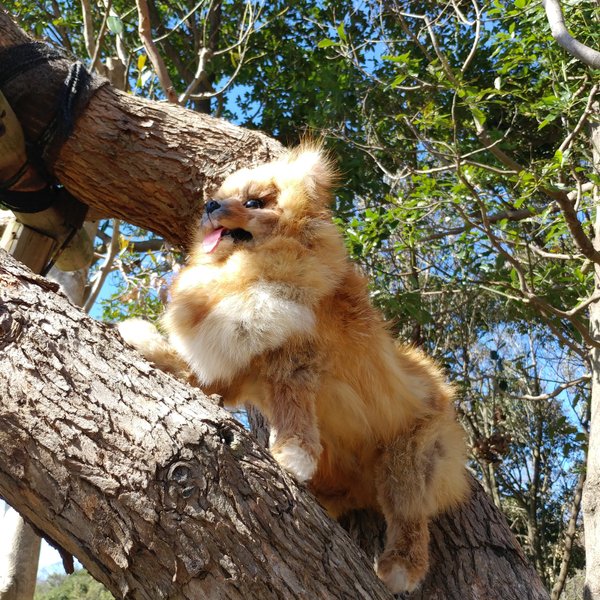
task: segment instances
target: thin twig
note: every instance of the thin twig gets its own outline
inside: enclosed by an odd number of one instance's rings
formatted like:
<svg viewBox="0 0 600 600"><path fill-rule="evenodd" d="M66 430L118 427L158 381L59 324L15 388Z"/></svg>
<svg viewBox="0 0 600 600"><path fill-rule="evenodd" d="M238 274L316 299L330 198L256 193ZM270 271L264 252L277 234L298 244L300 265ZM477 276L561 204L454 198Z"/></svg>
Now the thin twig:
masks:
<svg viewBox="0 0 600 600"><path fill-rule="evenodd" d="M559 385L551 392L545 394L535 395L523 395L518 397L521 399L531 401L545 401L555 397L565 390L578 385L582 383L588 383L591 379L591 374L587 374L577 379Z"/></svg>
<svg viewBox="0 0 600 600"><path fill-rule="evenodd" d="M460 83L454 74L452 69L440 47L432 25L428 17L423 15L423 20L426 26L432 45L446 75L451 82L457 89L461 87Z"/></svg>
<svg viewBox="0 0 600 600"><path fill-rule="evenodd" d="M85 301L83 308L85 312L89 313L93 306L105 282L113 267L114 260L120 249L120 222L117 218L112 221L112 228L113 230L110 244L104 260L98 271L92 288L88 296Z"/></svg>
<svg viewBox="0 0 600 600"><path fill-rule="evenodd" d="M461 69L461 73L465 73L475 56L479 43L480 39L481 21L481 14L476 0L471 0L475 11L476 18L475 19L475 38L470 52Z"/></svg>
<svg viewBox="0 0 600 600"><path fill-rule="evenodd" d="M164 34L152 40L156 43L163 41L175 32L208 0L200 0L193 8L174 24L172 28ZM138 47L134 48L134 52L137 52L146 47L143 45Z"/></svg>
<svg viewBox="0 0 600 600"><path fill-rule="evenodd" d="M93 43L94 33L92 9L89 0L81 0L81 4L83 21L83 26L84 43L90 60L94 55L94 51L95 49Z"/></svg>
<svg viewBox="0 0 600 600"><path fill-rule="evenodd" d="M98 62L102 44L107 28L108 17L111 9L112 4L112 0L107 0L105 11L98 36L91 59L90 71L92 71L96 68L97 62Z"/></svg>
<svg viewBox="0 0 600 600"><path fill-rule="evenodd" d="M559 147L559 151L564 152L571 144L573 140L586 123L588 118L593 111L593 104L595 96L599 88L599 84L595 84L590 91L584 112L582 114L576 126Z"/></svg>
<svg viewBox="0 0 600 600"><path fill-rule="evenodd" d="M200 49L198 56L198 66L192 82L188 86L184 93L180 95L178 101L182 106L186 104L191 95L197 88L200 84L207 76L207 65L214 53L208 48L204 47Z"/></svg>
<svg viewBox="0 0 600 600"><path fill-rule="evenodd" d="M533 243L529 243L529 248L538 256L552 260L581 260L582 256L583 255L573 254L555 253L546 251L541 248Z"/></svg>

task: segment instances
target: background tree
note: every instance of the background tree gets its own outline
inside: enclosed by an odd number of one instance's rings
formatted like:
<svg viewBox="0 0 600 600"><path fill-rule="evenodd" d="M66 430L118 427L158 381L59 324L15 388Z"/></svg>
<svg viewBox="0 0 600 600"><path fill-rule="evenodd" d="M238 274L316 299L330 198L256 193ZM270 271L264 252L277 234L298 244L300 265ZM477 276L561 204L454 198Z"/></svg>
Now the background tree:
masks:
<svg viewBox="0 0 600 600"><path fill-rule="evenodd" d="M93 579L85 570L81 569L70 576L62 574L52 574L43 582L37 587L35 595L35 600L112 600L113 596L98 582Z"/></svg>
<svg viewBox="0 0 600 600"><path fill-rule="evenodd" d="M478 462L489 490L514 518L515 529L523 528L527 548L556 598L560 594L569 563L573 564L573 527L579 510L589 410L588 368L594 372L596 338L589 334L588 309L597 301L591 265L598 260L593 245L594 161L586 127L596 121L596 78L587 65L572 60L551 42L543 9L527 2L480 4L475 2L437 6L393 4L379 14L378 35L364 36L348 21L320 44L336 57L365 75L366 87L360 106L366 121L356 132L341 127L331 133L370 153L390 187L386 208L365 204L364 221L356 217L352 240L356 253L376 247L365 262L381 278L392 276L380 297L393 310L404 305L408 319L405 330L446 358L464 387L464 412ZM474 326L477 345L445 341L448 331L447 307L440 302L450 291L454 302L473 307L473 287L480 290L479 307L495 313L493 319L472 318L453 330L462 332ZM567 16L582 42L594 46L598 7L593 3L579 3ZM386 94L393 99L386 105L376 100ZM507 352L510 343L520 349Z"/></svg>

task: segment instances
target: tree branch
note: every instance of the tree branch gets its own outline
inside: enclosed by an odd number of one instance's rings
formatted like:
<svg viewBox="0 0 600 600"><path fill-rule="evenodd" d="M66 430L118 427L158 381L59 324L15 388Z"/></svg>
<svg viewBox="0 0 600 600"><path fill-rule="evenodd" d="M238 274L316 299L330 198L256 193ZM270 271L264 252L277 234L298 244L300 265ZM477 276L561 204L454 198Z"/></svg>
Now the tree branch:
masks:
<svg viewBox="0 0 600 600"><path fill-rule="evenodd" d="M475 14L475 34L473 44L469 54L463 64L461 68L461 72L464 76L464 74L470 65L475 56L479 43L480 39L481 23L481 12L477 3L477 0L472 0L472 3ZM460 11L453 1L453 5L458 15L460 16Z"/></svg>
<svg viewBox="0 0 600 600"><path fill-rule="evenodd" d="M589 383L591 379L591 374L587 374L575 380L569 381L558 386L551 392L545 394L533 395L522 395L518 397L521 399L531 401L543 401L548 400L557 396L565 390L578 385L582 383Z"/></svg>
<svg viewBox="0 0 600 600"><path fill-rule="evenodd" d="M162 88L166 95L169 102L174 104L178 103L177 94L172 83L165 64L152 38L151 25L148 6L146 0L136 0L139 21L138 24L138 30L140 38L155 70Z"/></svg>
<svg viewBox="0 0 600 600"><path fill-rule="evenodd" d="M89 294L85 300L84 308L85 312L89 313L97 299L108 276L112 270L114 260L120 249L120 223L118 219L112 219L112 236L103 263L96 274L96 276L92 283L92 287Z"/></svg>
<svg viewBox="0 0 600 600"><path fill-rule="evenodd" d="M81 4L83 24L83 30L84 44L89 57L92 58L95 52L94 36L93 15L92 6L91 8L90 0L81 0Z"/></svg>
<svg viewBox="0 0 600 600"><path fill-rule="evenodd" d="M579 516L584 485L586 477L584 468L579 475L576 487L573 494L573 499L571 503L571 512L564 538L564 544L561 559L560 571L551 591L551 600L558 600L563 592L567 579L571 561L572 551L578 528L577 523Z"/></svg>
<svg viewBox="0 0 600 600"><path fill-rule="evenodd" d="M112 0L107 0L105 11L97 39L93 48L93 52L90 56L91 60L90 67L90 72L97 68L103 41L107 29L107 25L108 19L112 5Z"/></svg>
<svg viewBox="0 0 600 600"><path fill-rule="evenodd" d="M595 263L600 264L600 253L595 249L592 241L586 234L579 220L573 203L569 194L561 190L542 187L540 189L557 203L563 215L567 226L576 245L584 256ZM525 169L499 148L491 144L492 141L484 127L475 119L475 123L477 130L477 134L481 142L489 147L490 151L504 165L518 172L523 172Z"/></svg>
<svg viewBox="0 0 600 600"><path fill-rule="evenodd" d="M599 88L599 84L594 84L591 89L586 104L586 106L578 121L578 122L573 130L565 139L561 144L558 150L562 152L569 148L575 138L586 123L589 117L593 112L593 103Z"/></svg>
<svg viewBox="0 0 600 600"><path fill-rule="evenodd" d="M550 26L552 35L558 44L573 56L585 64L596 69L600 69L600 52L589 47L583 44L571 36L566 27L559 0L541 0L545 9L548 22Z"/></svg>
<svg viewBox="0 0 600 600"><path fill-rule="evenodd" d="M249 131L214 118L167 104L151 102L121 92L106 84L96 92L78 119L73 133L60 149L56 162L46 164L47 169L76 197L90 207L92 213L89 218L114 217L153 231L175 245L186 246L193 234L197 216L202 207L203 197L217 186L226 174L240 167L271 160L283 150L281 144L259 132ZM4 86L3 93L13 107L28 139L38 139L46 125L47 111L42 108L56 101L56 95L63 85L70 64L68 60L58 60L40 66L13 79ZM0 6L0 49L31 41Z"/></svg>

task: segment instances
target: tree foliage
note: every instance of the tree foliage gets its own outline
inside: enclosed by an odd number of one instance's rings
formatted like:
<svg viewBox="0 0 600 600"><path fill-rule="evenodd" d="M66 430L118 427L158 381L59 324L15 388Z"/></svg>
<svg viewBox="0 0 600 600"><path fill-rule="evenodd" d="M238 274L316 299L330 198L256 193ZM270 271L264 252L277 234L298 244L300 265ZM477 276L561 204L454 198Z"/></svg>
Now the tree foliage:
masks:
<svg viewBox="0 0 600 600"><path fill-rule="evenodd" d="M50 574L46 580L38 583L35 595L34 600L113 600L113 596L100 583L95 580L83 569L79 569L70 576L56 573Z"/></svg>

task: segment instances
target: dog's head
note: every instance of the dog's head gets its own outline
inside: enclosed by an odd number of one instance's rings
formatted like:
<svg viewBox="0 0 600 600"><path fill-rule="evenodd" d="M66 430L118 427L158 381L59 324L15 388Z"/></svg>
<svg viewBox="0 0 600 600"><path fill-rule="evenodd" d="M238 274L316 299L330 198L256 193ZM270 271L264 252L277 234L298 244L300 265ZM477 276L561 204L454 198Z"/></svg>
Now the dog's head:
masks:
<svg viewBox="0 0 600 600"><path fill-rule="evenodd" d="M330 220L328 207L331 200L331 190L335 177L335 169L319 147L305 145L287 153L279 160L249 169L243 169L230 175L211 199L207 201L201 222L200 239L202 252L217 260L222 260L241 247L251 249L278 235L309 238L315 221Z"/></svg>

